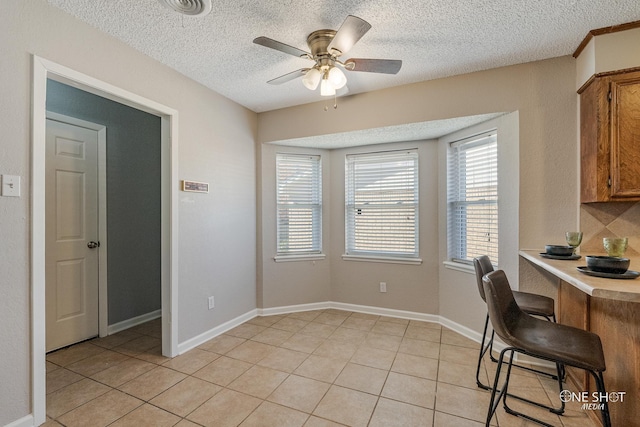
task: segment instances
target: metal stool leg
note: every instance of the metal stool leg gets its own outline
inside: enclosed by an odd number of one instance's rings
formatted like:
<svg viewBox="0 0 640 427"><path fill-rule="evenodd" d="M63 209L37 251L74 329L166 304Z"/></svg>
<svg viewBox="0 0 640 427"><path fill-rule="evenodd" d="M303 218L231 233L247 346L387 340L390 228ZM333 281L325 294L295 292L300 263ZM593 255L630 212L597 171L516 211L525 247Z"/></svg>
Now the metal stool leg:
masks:
<svg viewBox="0 0 640 427"><path fill-rule="evenodd" d="M476 372L476 380L477 386L485 390L491 390L491 387L482 383L479 377L480 373L481 366L482 360L487 351L491 349L493 341L494 335L493 330L488 344L485 347L486 336L489 320L489 316L487 312L483 333L479 354Z"/></svg>
<svg viewBox="0 0 640 427"><path fill-rule="evenodd" d="M502 399L507 387L508 383L507 381L498 393L498 389L500 373L506 352L511 351L511 360L513 357L513 350L510 348L506 348L501 351L498 361L497 360L498 365L496 369L496 372L493 385L491 389L491 395L489 404L489 408L485 425L486 427L490 427L490 423L497 408L501 399Z"/></svg>
<svg viewBox="0 0 640 427"><path fill-rule="evenodd" d="M599 372L597 373L593 371L589 371L593 376L595 378L597 391L602 395L606 395L606 390L604 384L603 373ZM611 423L609 410L608 405L608 401L605 399L603 406L601 410L601 414L603 422L603 427L611 427Z"/></svg>
<svg viewBox="0 0 640 427"><path fill-rule="evenodd" d="M518 399L547 410L557 415L563 415L565 408L565 402L561 401L560 407L558 408L546 405L527 399L512 395L506 392L503 400L504 410L509 414L521 417L545 426L553 427L552 425L548 424L543 421L523 413L514 410L507 405L507 397L517 397ZM556 363L556 368L558 375L558 384L559 392L562 392L562 383L560 374L562 367L561 363ZM506 381L509 382L509 376Z"/></svg>
<svg viewBox="0 0 640 427"><path fill-rule="evenodd" d="M547 427L555 427L543 421L523 413L514 410L507 405L507 397L516 398L530 404L546 409L555 414L560 415L564 412L565 403L561 402L560 408L555 408L508 393L508 389L512 367L516 366L513 362L515 352L522 352L514 348L507 348L501 352L499 360L491 396L488 415L487 414L486 426L489 426L491 420L501 400L502 400L505 411L509 414L526 419ZM502 366L505 362L505 355L509 350L510 356L508 362L506 362L508 366L503 386L498 391L499 383L499 378ZM559 376L561 368L561 364L556 363L556 368ZM562 391L562 381L558 379L559 390Z"/></svg>

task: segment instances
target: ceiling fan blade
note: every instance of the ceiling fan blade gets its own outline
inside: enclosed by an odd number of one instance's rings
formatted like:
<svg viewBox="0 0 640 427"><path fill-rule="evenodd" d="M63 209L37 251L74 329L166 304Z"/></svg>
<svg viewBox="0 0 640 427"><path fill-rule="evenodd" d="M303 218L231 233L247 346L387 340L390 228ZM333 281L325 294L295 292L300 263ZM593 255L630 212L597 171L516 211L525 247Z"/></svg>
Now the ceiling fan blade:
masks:
<svg viewBox="0 0 640 427"><path fill-rule="evenodd" d="M355 71L379 73L390 74L397 74L402 66L402 60L372 59L352 58L344 62L344 68L350 71Z"/></svg>
<svg viewBox="0 0 640 427"><path fill-rule="evenodd" d="M293 80L300 77L304 76L309 69L307 68L303 68L283 75L281 76L268 81L267 84L277 85Z"/></svg>
<svg viewBox="0 0 640 427"><path fill-rule="evenodd" d="M263 36L254 39L253 42L256 44L260 45L280 51L294 56L301 57L310 57L309 53L300 49L294 47Z"/></svg>
<svg viewBox="0 0 640 427"><path fill-rule="evenodd" d="M339 55L345 53L350 50L355 43L372 27L367 21L352 15L348 15L330 43L327 48L328 52Z"/></svg>

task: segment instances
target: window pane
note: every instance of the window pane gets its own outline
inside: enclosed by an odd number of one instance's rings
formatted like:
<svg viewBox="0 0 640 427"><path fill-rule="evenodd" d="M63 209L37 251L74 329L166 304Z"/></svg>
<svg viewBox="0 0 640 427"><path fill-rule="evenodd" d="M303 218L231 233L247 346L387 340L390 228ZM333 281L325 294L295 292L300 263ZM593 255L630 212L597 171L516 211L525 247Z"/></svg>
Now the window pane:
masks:
<svg viewBox="0 0 640 427"><path fill-rule="evenodd" d="M418 158L416 150L346 156L346 254L352 254L418 257L417 221L418 215Z"/></svg>
<svg viewBox="0 0 640 427"><path fill-rule="evenodd" d="M277 187L277 233L278 241L277 254L286 254L321 253L321 217L322 211L321 198L321 169L320 156L281 154L277 154L276 159Z"/></svg>
<svg viewBox="0 0 640 427"><path fill-rule="evenodd" d="M498 203L497 136L493 133L451 144L448 157L448 241L449 259L469 263L477 256L488 255L494 264L498 262Z"/></svg>

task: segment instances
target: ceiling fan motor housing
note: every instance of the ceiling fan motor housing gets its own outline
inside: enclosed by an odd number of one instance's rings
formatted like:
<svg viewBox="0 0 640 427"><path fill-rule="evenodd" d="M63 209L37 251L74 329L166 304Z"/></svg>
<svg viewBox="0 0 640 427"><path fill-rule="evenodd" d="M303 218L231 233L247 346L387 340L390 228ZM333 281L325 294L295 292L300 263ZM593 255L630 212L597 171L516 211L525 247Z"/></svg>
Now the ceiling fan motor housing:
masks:
<svg viewBox="0 0 640 427"><path fill-rule="evenodd" d="M328 52L327 48L333 39L337 31L327 29L323 29L312 32L307 38L307 43L311 51L311 53L314 59L322 57L326 57L337 56L341 55L341 52L337 51L330 53Z"/></svg>

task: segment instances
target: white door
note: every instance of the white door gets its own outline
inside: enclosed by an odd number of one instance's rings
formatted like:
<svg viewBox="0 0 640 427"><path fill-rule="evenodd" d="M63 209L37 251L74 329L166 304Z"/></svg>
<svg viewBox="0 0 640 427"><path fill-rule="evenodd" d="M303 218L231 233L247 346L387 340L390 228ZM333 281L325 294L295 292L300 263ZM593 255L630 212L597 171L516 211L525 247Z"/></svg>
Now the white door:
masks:
<svg viewBox="0 0 640 427"><path fill-rule="evenodd" d="M97 172L98 132L48 119L46 129L46 221L45 232L46 248L46 350L51 351L98 335L99 328L98 273L98 187Z"/></svg>

